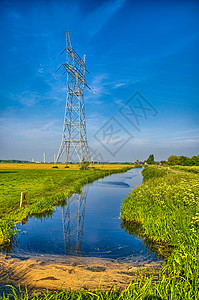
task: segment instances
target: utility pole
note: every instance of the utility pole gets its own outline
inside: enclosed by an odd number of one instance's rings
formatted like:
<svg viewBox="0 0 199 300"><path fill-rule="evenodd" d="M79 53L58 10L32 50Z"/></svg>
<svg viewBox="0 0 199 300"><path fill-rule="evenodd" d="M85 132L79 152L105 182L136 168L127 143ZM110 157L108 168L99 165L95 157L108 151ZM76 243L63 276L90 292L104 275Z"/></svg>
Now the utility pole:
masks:
<svg viewBox="0 0 199 300"><path fill-rule="evenodd" d="M82 59L75 51L72 47L69 33L67 30L66 37L66 47L61 55L66 51L66 61L60 66L56 72L62 67L64 67L65 71L63 75L67 72L67 92L65 112L62 139L61 143L55 163L56 164L61 158L65 151L66 157L66 164L74 158L75 160L80 162L85 161L90 161L91 163L91 158L88 146L86 130L85 108L84 99L84 88L85 86L89 88L85 79L85 74L86 70L87 72L85 64L86 56L85 54Z"/></svg>

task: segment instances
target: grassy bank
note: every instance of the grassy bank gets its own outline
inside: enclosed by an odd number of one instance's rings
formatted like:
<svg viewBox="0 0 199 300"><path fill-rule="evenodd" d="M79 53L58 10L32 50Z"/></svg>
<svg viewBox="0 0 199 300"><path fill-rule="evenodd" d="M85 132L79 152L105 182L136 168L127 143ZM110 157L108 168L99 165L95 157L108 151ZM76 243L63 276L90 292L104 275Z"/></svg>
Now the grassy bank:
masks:
<svg viewBox="0 0 199 300"><path fill-rule="evenodd" d="M176 173L164 168L154 167L146 167L143 172L144 178L144 182L142 186L135 189L123 202L121 215L123 219L127 222L133 221L139 223L145 236L159 242L163 242L174 247L171 256L167 259L167 264L160 277L158 282L151 284L149 289L157 296L161 296L161 299L199 299L199 212L199 179L198 175L186 172L185 168L183 173Z"/></svg>
<svg viewBox="0 0 199 300"><path fill-rule="evenodd" d="M84 184L92 182L98 179L111 174L128 170L131 167L115 168L114 164L111 170L111 164L109 171L104 165L104 169L100 170L94 169L90 170L64 169L52 169L48 169L49 166L44 164L43 165L39 164L40 169L35 169L36 164L27 164L24 169L24 164L14 164L12 169L9 167L13 164L2 164L3 169L0 169L0 180L1 184L0 197L0 244L10 243L15 233L12 229L15 223L29 216L40 213L52 213L55 206L65 202L67 196L68 196L75 192L79 192ZM23 204L22 208L19 207L20 201L20 196L22 191L28 191L28 199Z"/></svg>
<svg viewBox="0 0 199 300"><path fill-rule="evenodd" d="M148 167L143 171L144 181L142 186L136 188L123 202L121 214L124 222L135 224L139 224L142 237L158 242L170 245L173 250L171 255L167 258L165 266L160 270L159 277L143 273L137 273L137 279L121 292L113 288L107 292L100 290L93 292L83 290L74 292L61 290L53 292L47 291L43 291L36 294L28 292L21 292L14 299L101 299L166 299L170 299L174 300L179 299L199 299L199 221L199 206L198 201L199 197L199 186L198 175L184 170L183 173L174 172L166 168L154 167ZM12 295L17 292L13 290ZM5 297L2 299L9 299Z"/></svg>

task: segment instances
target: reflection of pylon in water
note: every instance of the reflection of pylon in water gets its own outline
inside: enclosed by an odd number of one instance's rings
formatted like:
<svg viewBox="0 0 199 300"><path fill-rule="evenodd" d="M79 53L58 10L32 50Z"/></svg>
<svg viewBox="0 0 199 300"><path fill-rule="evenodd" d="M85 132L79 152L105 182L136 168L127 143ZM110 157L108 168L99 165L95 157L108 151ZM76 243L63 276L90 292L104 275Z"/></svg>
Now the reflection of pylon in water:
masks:
<svg viewBox="0 0 199 300"><path fill-rule="evenodd" d="M65 253L70 254L77 255L81 253L81 249L82 245L83 235L84 219L85 215L86 199L88 191L88 186L85 186L83 190L80 194L75 194L68 198L67 203L67 204L62 210L63 231L64 235Z"/></svg>

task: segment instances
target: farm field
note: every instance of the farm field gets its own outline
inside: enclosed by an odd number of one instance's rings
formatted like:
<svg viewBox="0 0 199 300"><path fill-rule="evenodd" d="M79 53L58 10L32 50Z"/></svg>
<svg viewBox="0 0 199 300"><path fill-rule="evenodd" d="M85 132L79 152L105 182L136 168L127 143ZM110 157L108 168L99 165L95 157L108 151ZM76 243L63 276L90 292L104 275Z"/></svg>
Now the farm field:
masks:
<svg viewBox="0 0 199 300"><path fill-rule="evenodd" d="M0 169L20 169L27 170L25 169L32 170L50 170L53 168L54 164L52 163L0 163ZM134 167L134 165L132 164L93 164L91 167L102 170L113 170L120 169L131 166L132 167ZM79 164L68 164L68 170L79 170L80 166ZM57 166L59 170L66 170L65 166L67 165L63 163L58 163Z"/></svg>
<svg viewBox="0 0 199 300"><path fill-rule="evenodd" d="M14 223L20 221L30 215L41 213L52 213L55 206L65 201L65 198L75 192L78 192L84 184L91 182L97 179L111 174L117 172L125 171L130 167L134 166L114 165L106 165L100 170L97 165L97 170L94 169L90 170L79 170L79 165L73 165L74 169L70 168L65 169L63 164L63 168L56 169L52 169L52 165L46 164L1 164L0 175L1 188L0 195L0 239L1 243L10 242L13 234L12 230ZM28 191L28 199L21 208L19 208L20 200L20 196L23 191Z"/></svg>

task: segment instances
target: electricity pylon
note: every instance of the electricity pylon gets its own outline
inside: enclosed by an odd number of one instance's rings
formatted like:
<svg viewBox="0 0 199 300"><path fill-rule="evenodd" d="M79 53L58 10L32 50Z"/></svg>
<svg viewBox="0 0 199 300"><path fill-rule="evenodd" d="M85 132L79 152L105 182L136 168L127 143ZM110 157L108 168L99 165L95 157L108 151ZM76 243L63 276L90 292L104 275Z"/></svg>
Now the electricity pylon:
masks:
<svg viewBox="0 0 199 300"><path fill-rule="evenodd" d="M60 66L56 72L63 66L65 68L65 72L62 76L67 72L67 95L65 113L63 129L62 139L58 154L56 160L55 165L61 158L65 151L66 153L66 164L75 155L80 162L85 161L91 161L90 153L88 146L86 130L85 108L84 99L84 88L85 86L89 88L86 82L85 77L86 68L85 63L86 55L83 55L83 59L78 55L72 47L69 33L67 30L66 37L66 47L61 55L66 51L66 61Z"/></svg>
<svg viewBox="0 0 199 300"><path fill-rule="evenodd" d="M85 215L86 199L88 191L88 185L86 185L80 194L74 194L69 198L67 200L67 204L62 209L63 234L64 234L65 253L67 254L71 254L76 255L81 254L82 243L83 239L83 235L84 221Z"/></svg>

